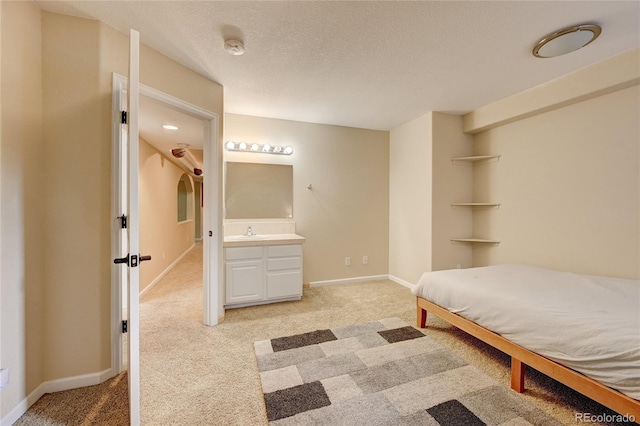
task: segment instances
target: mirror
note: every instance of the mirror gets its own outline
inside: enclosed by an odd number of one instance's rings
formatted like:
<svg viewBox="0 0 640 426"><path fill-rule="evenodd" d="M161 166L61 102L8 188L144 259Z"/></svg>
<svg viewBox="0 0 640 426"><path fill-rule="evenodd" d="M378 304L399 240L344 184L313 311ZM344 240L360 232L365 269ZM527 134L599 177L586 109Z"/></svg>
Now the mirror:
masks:
<svg viewBox="0 0 640 426"><path fill-rule="evenodd" d="M226 212L225 219L263 219L284 218L289 219L293 217L293 165L231 162L226 162L225 208Z"/></svg>

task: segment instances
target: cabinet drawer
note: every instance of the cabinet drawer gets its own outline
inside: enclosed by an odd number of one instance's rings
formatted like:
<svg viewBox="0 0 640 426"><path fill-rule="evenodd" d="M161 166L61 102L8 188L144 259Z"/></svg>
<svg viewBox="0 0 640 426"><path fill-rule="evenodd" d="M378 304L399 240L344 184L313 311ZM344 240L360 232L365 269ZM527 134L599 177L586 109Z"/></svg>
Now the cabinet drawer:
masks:
<svg viewBox="0 0 640 426"><path fill-rule="evenodd" d="M263 252L263 247L257 247L254 246L250 247L241 247L225 248L225 260L234 260L255 259L262 258Z"/></svg>
<svg viewBox="0 0 640 426"><path fill-rule="evenodd" d="M269 258L267 261L267 270L270 271L282 270L295 269L302 269L302 257L289 257L287 258Z"/></svg>
<svg viewBox="0 0 640 426"><path fill-rule="evenodd" d="M266 295L267 299L273 299L286 297L301 296L302 294L302 271L295 271L293 272L283 272L269 273L267 276L267 282Z"/></svg>
<svg viewBox="0 0 640 426"><path fill-rule="evenodd" d="M272 257L283 257L302 256L302 244L296 244L294 245L287 245L267 246L267 257L271 258Z"/></svg>

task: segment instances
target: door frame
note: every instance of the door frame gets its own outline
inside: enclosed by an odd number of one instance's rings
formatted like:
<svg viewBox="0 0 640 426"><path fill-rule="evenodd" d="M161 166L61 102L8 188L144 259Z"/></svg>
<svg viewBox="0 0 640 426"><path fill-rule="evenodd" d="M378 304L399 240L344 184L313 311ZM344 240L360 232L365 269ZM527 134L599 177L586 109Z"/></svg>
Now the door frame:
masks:
<svg viewBox="0 0 640 426"><path fill-rule="evenodd" d="M208 326L216 326L219 321L220 270L222 247L220 212L220 150L218 138L219 118L217 114L204 109L140 83L140 95L148 97L166 104L182 112L203 120L206 124L203 145L204 155L202 196L204 200L202 233L203 237L203 323ZM120 238L121 232L119 216L124 213L118 210L120 203L122 179L122 154L119 139L121 120L121 106L126 98L127 78L113 72L112 83L112 179L111 236L112 258L120 257ZM122 355L122 275L118 265L112 265L111 320L111 368L114 376L122 371L123 364Z"/></svg>

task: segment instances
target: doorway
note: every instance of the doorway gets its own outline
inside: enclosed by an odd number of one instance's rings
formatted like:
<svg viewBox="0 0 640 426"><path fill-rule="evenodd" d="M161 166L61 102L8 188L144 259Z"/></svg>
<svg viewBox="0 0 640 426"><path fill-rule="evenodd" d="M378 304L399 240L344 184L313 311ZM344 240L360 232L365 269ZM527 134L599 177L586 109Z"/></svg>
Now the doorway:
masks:
<svg viewBox="0 0 640 426"><path fill-rule="evenodd" d="M219 160L218 137L218 115L146 86L140 85L141 110L140 117L144 114L143 108L145 104L150 105L185 116L200 123L202 132L201 163L202 174L197 179L193 179L193 187L197 186L202 202L200 233L202 237L203 253L203 324L211 326L218 324L220 260L222 242L218 232L221 227L219 217ZM122 228L122 216L126 214L127 208L124 195L127 189L126 152L127 134L122 131L121 112L126 110L126 91L127 79L114 73L113 80L113 163L112 208L113 218L112 246L113 258L121 257L127 253L122 253L126 240L126 229ZM124 364L123 350L126 346L123 337L123 303L126 292L126 275L117 264L112 271L112 370L114 375L122 371ZM195 226L194 235L199 226Z"/></svg>

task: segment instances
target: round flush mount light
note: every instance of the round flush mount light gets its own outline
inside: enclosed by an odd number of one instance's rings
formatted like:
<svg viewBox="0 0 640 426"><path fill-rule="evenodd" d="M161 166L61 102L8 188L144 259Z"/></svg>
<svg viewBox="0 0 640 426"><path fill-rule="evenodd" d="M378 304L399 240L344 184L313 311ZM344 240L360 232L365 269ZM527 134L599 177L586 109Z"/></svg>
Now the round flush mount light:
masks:
<svg viewBox="0 0 640 426"><path fill-rule="evenodd" d="M559 31L542 38L535 46L532 52L534 56L541 58L549 58L563 55L577 50L593 42L601 34L601 27L597 25L590 25L583 25L573 26Z"/></svg>
<svg viewBox="0 0 640 426"><path fill-rule="evenodd" d="M244 55L245 51L244 45L242 41L232 39L230 40L226 40L224 46L225 51L232 55L237 56Z"/></svg>

